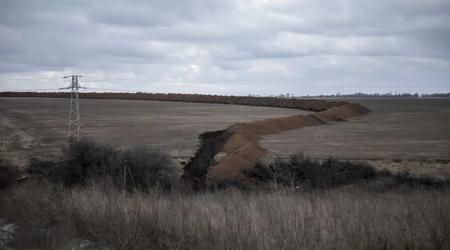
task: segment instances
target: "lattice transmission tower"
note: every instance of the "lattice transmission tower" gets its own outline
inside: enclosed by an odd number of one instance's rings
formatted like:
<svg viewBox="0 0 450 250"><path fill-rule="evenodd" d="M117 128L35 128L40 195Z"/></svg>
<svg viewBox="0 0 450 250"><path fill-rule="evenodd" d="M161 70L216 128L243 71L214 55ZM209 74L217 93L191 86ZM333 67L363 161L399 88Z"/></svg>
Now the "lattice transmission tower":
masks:
<svg viewBox="0 0 450 250"><path fill-rule="evenodd" d="M75 142L78 142L80 137L80 119L79 98L79 89L83 89L79 83L77 78L83 77L80 75L73 75L69 76L62 77L64 78L71 78L71 82L69 86L64 88L59 88L62 89L70 89L71 91L70 106L69 129L69 144L71 144Z"/></svg>

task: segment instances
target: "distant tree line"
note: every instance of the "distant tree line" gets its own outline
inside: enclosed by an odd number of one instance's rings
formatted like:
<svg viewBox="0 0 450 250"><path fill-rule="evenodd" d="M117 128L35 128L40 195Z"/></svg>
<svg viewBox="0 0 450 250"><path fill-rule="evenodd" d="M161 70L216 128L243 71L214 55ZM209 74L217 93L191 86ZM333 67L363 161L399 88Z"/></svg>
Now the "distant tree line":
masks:
<svg viewBox="0 0 450 250"><path fill-rule="evenodd" d="M421 97L450 97L450 93L435 93L433 94L422 94Z"/></svg>
<svg viewBox="0 0 450 250"><path fill-rule="evenodd" d="M348 94L343 94L339 93L328 95L317 95L309 96L311 95L302 96L300 97L311 98L410 98L431 97L450 97L450 93L436 93L430 94L408 93L399 93L395 92L381 93L368 93L356 92L358 93Z"/></svg>
<svg viewBox="0 0 450 250"><path fill-rule="evenodd" d="M259 106L289 108L313 111L323 111L333 107L346 104L348 102L342 101L310 100L289 98L273 97L245 96L233 96L213 95L191 94L177 94L171 93L167 94L161 93L144 93L140 92L136 93L97 93L80 93L79 96L82 99L116 99L139 100L150 100L163 101L184 102L207 103L234 104L238 105ZM70 98L70 93L64 92L0 92L0 97L28 97L51 98Z"/></svg>

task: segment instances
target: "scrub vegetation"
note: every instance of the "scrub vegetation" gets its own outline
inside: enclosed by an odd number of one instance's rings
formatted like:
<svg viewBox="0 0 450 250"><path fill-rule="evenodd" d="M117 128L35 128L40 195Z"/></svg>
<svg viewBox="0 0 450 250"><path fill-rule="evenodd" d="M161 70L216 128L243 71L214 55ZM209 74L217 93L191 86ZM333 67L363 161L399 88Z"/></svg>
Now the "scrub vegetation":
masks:
<svg viewBox="0 0 450 250"><path fill-rule="evenodd" d="M315 161L301 155L295 155L286 160L279 159L269 164L260 163L243 177L228 185L209 184L205 189L193 191L189 182L176 176L176 167L164 153L145 147L138 147L127 150L118 150L110 146L83 139L64 153L63 158L53 161L32 161L26 172L32 176L28 180L0 189L0 204L1 218L18 226L14 237L6 243L9 247L21 249L62 249L84 245L97 249L442 249L450 248L450 195L447 183L409 179L404 175L394 175L384 172L378 172L369 165L335 160ZM123 166L126 162L135 180L127 179L124 186Z"/></svg>

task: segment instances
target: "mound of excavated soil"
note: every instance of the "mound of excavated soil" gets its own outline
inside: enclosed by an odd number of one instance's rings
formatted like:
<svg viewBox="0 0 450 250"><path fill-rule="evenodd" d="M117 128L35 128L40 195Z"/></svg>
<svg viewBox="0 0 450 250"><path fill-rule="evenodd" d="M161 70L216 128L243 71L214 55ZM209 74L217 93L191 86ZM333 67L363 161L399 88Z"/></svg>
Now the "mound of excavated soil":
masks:
<svg viewBox="0 0 450 250"><path fill-rule="evenodd" d="M314 117L324 122L343 121L344 121L349 118L366 114L370 112L370 109L367 108L359 104L353 103L349 103L344 105L336 107L333 107L327 110L319 112L312 114Z"/></svg>
<svg viewBox="0 0 450 250"><path fill-rule="evenodd" d="M222 132L228 136L222 145L216 147L217 152L214 152L214 155L220 154L219 161L213 164L208 168L206 178L213 181L220 181L239 177L242 170L251 168L266 154L266 150L259 145L260 136L265 135L274 134L303 127L313 126L323 124L328 122L343 121L349 118L367 114L370 110L358 104L350 103L333 107L327 110L315 113L307 116L299 115L264 120L245 123L237 123L232 125Z"/></svg>

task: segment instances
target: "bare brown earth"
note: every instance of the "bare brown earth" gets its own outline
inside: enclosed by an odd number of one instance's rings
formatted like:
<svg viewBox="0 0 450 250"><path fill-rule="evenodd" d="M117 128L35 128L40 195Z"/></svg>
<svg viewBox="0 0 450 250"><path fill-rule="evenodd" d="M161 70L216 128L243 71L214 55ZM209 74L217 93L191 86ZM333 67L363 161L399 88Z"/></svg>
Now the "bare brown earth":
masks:
<svg viewBox="0 0 450 250"><path fill-rule="evenodd" d="M347 122L327 121L327 125L300 128L288 131L284 129L270 135L266 134L261 135L261 147L256 151L248 151L249 155L261 156L268 152L269 157L279 156L283 157L291 153L302 152L314 158L325 158L331 156L341 159L360 160L372 160L379 167L398 171L407 170L450 176L450 167L448 163L450 159L450 99L388 99L360 100L354 99L350 102L358 102L374 111L366 116L349 118ZM153 145L171 153L175 157L186 161L193 156L198 147L198 135L206 131L222 130L237 122L246 122L290 116L294 117L305 112L294 109L288 109L215 104L126 100L96 100L82 99L81 103L82 117L82 134L104 143L109 143L122 147L143 144ZM26 164L29 157L53 157L58 155L61 147L66 141L66 134L68 113L68 100L55 98L50 99L32 98L0 98L0 157L12 159L20 165ZM222 152L216 155L215 159L218 163L237 148L228 145ZM293 119L285 124L296 124ZM231 141L239 141L238 135ZM236 130L241 125L233 125Z"/></svg>
<svg viewBox="0 0 450 250"><path fill-rule="evenodd" d="M348 101L360 103L374 111L367 115L353 118L343 123L335 122L322 126L309 127L261 137L261 146L269 152L269 157L286 157L290 154L300 152L305 154L309 157L323 159L331 156L339 159L371 161L374 166L399 172L406 171L419 175L428 175L450 179L450 99L436 99L430 98L412 99L353 99Z"/></svg>
<svg viewBox="0 0 450 250"><path fill-rule="evenodd" d="M154 146L168 152L173 156L182 160L187 160L193 156L198 146L198 135L206 131L224 129L236 122L245 122L270 118L287 116L306 112L293 109L217 104L153 101L141 100L102 100L80 99L82 135L93 139L101 143L108 143L122 147L126 147L141 144ZM0 156L12 160L22 166L27 163L29 157L54 157L59 155L61 147L67 142L67 133L69 100L58 98L0 98Z"/></svg>
<svg viewBox="0 0 450 250"><path fill-rule="evenodd" d="M261 142L262 146L270 151L272 156L278 155L283 156L297 152L302 152L315 158L322 158L333 156L343 159L369 159L378 160L382 159L397 160L450 160L450 99L354 99L350 101L359 103L372 110L370 114L352 119L344 123L334 123L324 126L306 128L263 137Z"/></svg>

